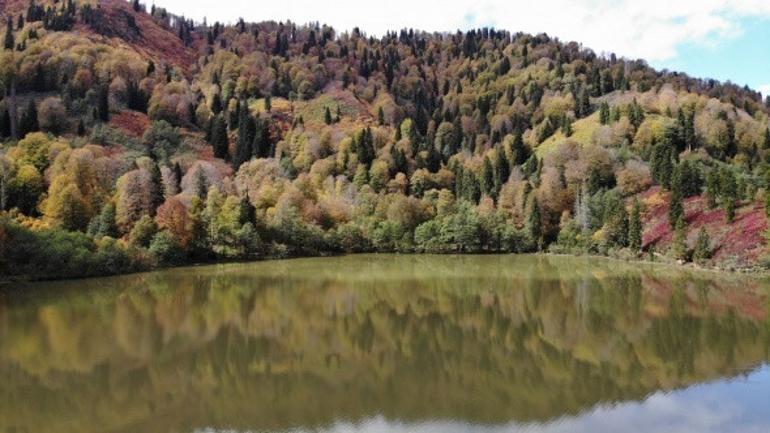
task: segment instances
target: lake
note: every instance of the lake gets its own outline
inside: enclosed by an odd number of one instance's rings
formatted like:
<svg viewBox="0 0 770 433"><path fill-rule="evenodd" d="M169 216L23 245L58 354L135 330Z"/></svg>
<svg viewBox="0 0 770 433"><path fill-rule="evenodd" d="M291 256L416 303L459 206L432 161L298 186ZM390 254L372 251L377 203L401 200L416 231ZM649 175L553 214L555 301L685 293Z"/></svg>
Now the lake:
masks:
<svg viewBox="0 0 770 433"><path fill-rule="evenodd" d="M770 432L770 287L760 279L600 259L540 256L456 256L358 255L186 268L118 277L30 284L5 290L0 297L0 432L454 432Z"/></svg>

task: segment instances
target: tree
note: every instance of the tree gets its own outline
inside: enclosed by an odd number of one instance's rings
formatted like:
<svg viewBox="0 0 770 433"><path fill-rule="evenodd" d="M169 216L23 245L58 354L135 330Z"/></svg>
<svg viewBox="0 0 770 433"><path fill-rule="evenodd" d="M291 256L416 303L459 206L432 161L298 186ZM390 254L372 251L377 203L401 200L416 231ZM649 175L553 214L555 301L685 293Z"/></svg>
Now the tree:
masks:
<svg viewBox="0 0 770 433"><path fill-rule="evenodd" d="M326 125L331 125L333 121L332 117L331 112L328 106L325 107L324 117L324 121Z"/></svg>
<svg viewBox="0 0 770 433"><path fill-rule="evenodd" d="M104 122L108 122L110 119L109 94L109 90L106 84L98 87L97 95L98 99L97 104L97 108L98 120Z"/></svg>
<svg viewBox="0 0 770 433"><path fill-rule="evenodd" d="M674 235L672 244L671 249L671 254L675 259L683 261L687 261L688 257L688 251L686 243L686 226L685 222L681 219L679 219L676 224L674 231Z"/></svg>
<svg viewBox="0 0 770 433"><path fill-rule="evenodd" d="M60 98L50 97L43 100L40 105L39 114L39 125L42 130L57 135L65 131L68 121L66 109Z"/></svg>
<svg viewBox="0 0 770 433"><path fill-rule="evenodd" d="M190 241L190 223L187 209L178 198L172 197L160 206L157 211L156 222L159 228L167 231L173 236L175 243L182 248L186 248Z"/></svg>
<svg viewBox="0 0 770 433"><path fill-rule="evenodd" d="M628 229L629 230L628 237L629 248L633 251L637 252L641 251L642 243L642 230L643 230L641 218L641 206L639 201L635 200L630 217Z"/></svg>
<svg viewBox="0 0 770 433"><path fill-rule="evenodd" d="M13 22L11 17L9 16L7 20L7 27L4 42L4 48L7 50L13 50L15 46L15 42L13 32Z"/></svg>
<svg viewBox="0 0 770 433"><path fill-rule="evenodd" d="M157 232L158 228L154 220L148 215L144 215L136 222L129 234L128 237L129 244L133 246L147 248L150 244L153 238Z"/></svg>
<svg viewBox="0 0 770 433"><path fill-rule="evenodd" d="M255 121L244 106L241 110L239 117L239 123L234 155L232 159L232 164L235 171L240 167L240 165L252 158L254 152L252 147L255 141L257 130L257 126Z"/></svg>
<svg viewBox="0 0 770 433"><path fill-rule="evenodd" d="M672 229L674 229L680 220L684 220L684 209L681 176L677 175L672 182L671 194L668 213L669 223Z"/></svg>
<svg viewBox="0 0 770 433"><path fill-rule="evenodd" d="M157 208L162 205L165 200L165 189L160 168L157 162L154 162L150 167L149 197L150 199L150 215L154 216Z"/></svg>
<svg viewBox="0 0 770 433"><path fill-rule="evenodd" d="M527 219L527 230L531 241L537 251L541 251L543 246L543 236L540 209L537 198L536 199L534 190L531 194L529 213Z"/></svg>
<svg viewBox="0 0 770 433"><path fill-rule="evenodd" d="M707 205L709 209L713 209L717 207L718 202L719 190L719 184L720 180L717 168L709 170L707 174L706 179L705 195L707 200Z"/></svg>
<svg viewBox="0 0 770 433"><path fill-rule="evenodd" d="M610 120L610 108L607 102L603 102L600 106L600 123L604 125L608 124Z"/></svg>
<svg viewBox="0 0 770 433"><path fill-rule="evenodd" d="M211 142L215 158L227 159L229 156L229 141L227 133L227 129L223 115L219 115L214 118L212 125Z"/></svg>
<svg viewBox="0 0 770 433"><path fill-rule="evenodd" d="M481 189L482 193L488 196L493 196L494 188L494 175L492 165L488 157L485 156L480 180Z"/></svg>
<svg viewBox="0 0 770 433"><path fill-rule="evenodd" d="M195 196L201 200L203 200L207 197L208 193L208 187L209 187L207 178L201 166L198 167L195 173Z"/></svg>
<svg viewBox="0 0 770 433"><path fill-rule="evenodd" d="M36 105L34 99L30 98L26 108L22 115L21 119L19 123L19 131L22 136L25 136L31 132L39 131L38 114Z"/></svg>
<svg viewBox="0 0 770 433"><path fill-rule="evenodd" d="M93 221L93 227L90 227L89 233L96 238L107 236L114 238L120 237L116 221L116 208L114 203L110 200L103 206L99 215Z"/></svg>
<svg viewBox="0 0 770 433"><path fill-rule="evenodd" d="M726 214L726 220L728 223L732 223L735 217L736 209L738 198L738 192L737 183L734 173L729 169L723 169L720 178L720 200L723 208Z"/></svg>
<svg viewBox="0 0 770 433"><path fill-rule="evenodd" d="M705 228L701 226L695 246L693 254L693 260L697 263L702 264L711 258L711 251L710 238Z"/></svg>
<svg viewBox="0 0 770 433"><path fill-rule="evenodd" d="M17 95L18 60L14 52L9 50L0 53L0 80L6 92L8 103L8 110L10 133L12 139L18 139L18 110Z"/></svg>

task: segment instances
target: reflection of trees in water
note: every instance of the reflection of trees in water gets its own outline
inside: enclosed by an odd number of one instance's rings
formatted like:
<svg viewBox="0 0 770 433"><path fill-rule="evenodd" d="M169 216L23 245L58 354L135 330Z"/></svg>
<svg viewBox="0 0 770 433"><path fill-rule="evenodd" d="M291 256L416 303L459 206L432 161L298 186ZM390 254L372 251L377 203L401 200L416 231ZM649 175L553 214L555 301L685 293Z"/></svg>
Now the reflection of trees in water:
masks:
<svg viewBox="0 0 770 433"><path fill-rule="evenodd" d="M29 426L32 431L85 431L96 416L104 425L94 430L167 431L202 425L266 428L318 425L340 418L356 420L378 413L400 420L453 419L488 422L548 420L590 408L598 403L639 399L656 390L669 389L736 373L767 359L768 323L747 306L764 305L767 298L745 281L676 273L660 276L660 269L642 270L610 262L563 258L359 256L188 269L103 280L49 284L54 291L74 290L66 296L9 304L0 342L0 374L6 379L0 410L0 427ZM90 298L106 282L126 288Z"/></svg>

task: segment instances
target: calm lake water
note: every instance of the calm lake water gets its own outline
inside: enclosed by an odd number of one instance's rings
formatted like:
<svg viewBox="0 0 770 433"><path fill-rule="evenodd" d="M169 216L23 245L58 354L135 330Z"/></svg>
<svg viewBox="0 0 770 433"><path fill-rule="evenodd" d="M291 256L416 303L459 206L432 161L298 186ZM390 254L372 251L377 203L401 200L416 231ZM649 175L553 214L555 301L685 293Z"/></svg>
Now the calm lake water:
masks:
<svg viewBox="0 0 770 433"><path fill-rule="evenodd" d="M597 259L523 256L423 256L363 255L188 268L120 277L28 285L0 295L0 432L467 432L769 432L770 426L770 286L760 280Z"/></svg>

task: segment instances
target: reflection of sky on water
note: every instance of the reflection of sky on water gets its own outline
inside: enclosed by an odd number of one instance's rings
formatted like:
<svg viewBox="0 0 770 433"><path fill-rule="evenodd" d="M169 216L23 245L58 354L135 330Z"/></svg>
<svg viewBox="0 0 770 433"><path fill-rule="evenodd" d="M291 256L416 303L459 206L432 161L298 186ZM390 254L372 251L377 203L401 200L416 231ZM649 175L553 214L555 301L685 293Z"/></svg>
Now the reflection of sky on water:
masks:
<svg viewBox="0 0 770 433"><path fill-rule="evenodd" d="M525 433L636 433L770 433L770 365L749 375L712 383L693 386L684 390L667 393L657 392L643 402L621 403L615 405L598 407L577 417L568 417L546 424L513 424L494 426L483 426L451 421L440 421L415 424L390 421L378 416L361 423L340 423L316 431L332 433L362 432L367 433L401 432L420 433L502 432ZM225 432L214 430L203 430L199 433ZM290 433L303 433L307 430L297 429Z"/></svg>

